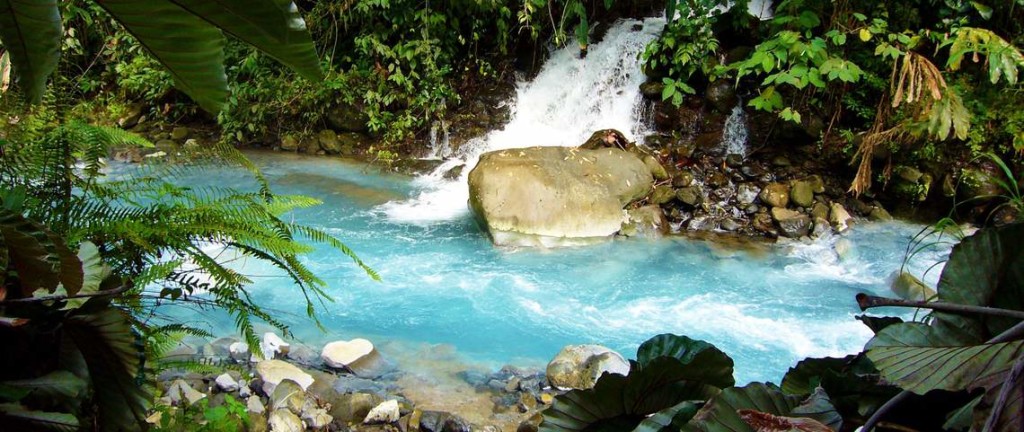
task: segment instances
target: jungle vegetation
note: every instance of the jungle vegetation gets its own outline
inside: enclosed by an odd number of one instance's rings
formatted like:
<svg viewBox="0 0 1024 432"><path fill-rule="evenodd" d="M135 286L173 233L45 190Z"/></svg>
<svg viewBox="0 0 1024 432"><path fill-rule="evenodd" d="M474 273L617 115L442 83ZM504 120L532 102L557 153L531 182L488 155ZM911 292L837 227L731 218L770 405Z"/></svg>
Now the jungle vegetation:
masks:
<svg viewBox="0 0 1024 432"><path fill-rule="evenodd" d="M981 156L998 162L1003 205L1022 211L1019 168L1024 147L1024 99L1019 74L1024 64L1024 3L1020 1L915 0L911 1L784 0L772 5L772 18L762 21L745 14L747 3L710 0L650 2L615 0L453 0L430 2L399 0L247 1L141 0L0 0L0 114L0 336L8 349L25 355L0 357L0 424L27 429L145 429L157 357L181 335L203 331L179 324L149 325L158 303L187 300L229 311L248 342L256 346L253 319L285 327L248 298L246 277L203 250L203 244L218 243L281 268L306 297L311 320L319 302L328 300L321 280L298 259L316 242L328 244L377 277L341 240L283 217L292 209L318 204L310 198L276 195L233 145L276 140L283 133L312 134L338 106L354 106L378 142L373 152L408 149L467 94L513 79L548 48L573 42L584 50L600 23L625 15L666 11L666 29L643 53L646 72L663 84L663 100L677 105L715 80L728 80L751 94L748 106L813 134L816 144L858 164L850 192L865 193L884 182L894 159L965 168ZM957 246L943 274L937 302L913 305L935 311L918 322L864 317L876 334L863 353L843 359L809 359L796 365L778 387L762 383L735 388L729 356L705 343L669 334L642 345L628 377L605 375L593 391L567 393L548 411L543 428L556 430L752 430L761 422L818 430L847 430L866 424L959 430L1020 430L1021 386L1021 292L1020 225L983 230ZM115 147L152 145L112 125L135 106L163 123L210 123L220 129L220 142L189 150L185 162L145 165L128 178L104 179L100 162ZM258 191L184 187L174 179L214 159L250 170ZM916 406L944 407L940 425L909 414ZM935 304L996 308L1004 313L942 309ZM216 277L204 279L182 266L187 262ZM941 363L950 373L926 373Z"/></svg>

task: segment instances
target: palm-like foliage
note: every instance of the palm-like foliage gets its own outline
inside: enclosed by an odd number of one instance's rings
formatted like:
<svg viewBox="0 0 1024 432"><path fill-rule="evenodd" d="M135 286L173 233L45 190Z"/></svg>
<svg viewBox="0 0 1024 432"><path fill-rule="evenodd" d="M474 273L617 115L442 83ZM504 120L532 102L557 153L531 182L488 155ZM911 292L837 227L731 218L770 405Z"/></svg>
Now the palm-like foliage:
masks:
<svg viewBox="0 0 1024 432"><path fill-rule="evenodd" d="M211 2L202 0L93 0L140 42L172 75L176 85L208 111L218 112L227 100L228 88L224 64L225 33L245 42L270 55L309 79L320 79L321 71L312 42L297 8L291 0L232 0ZM56 0L0 0L0 41L9 52L20 88L32 101L40 101L45 91L47 78L57 66L62 38L61 18Z"/></svg>

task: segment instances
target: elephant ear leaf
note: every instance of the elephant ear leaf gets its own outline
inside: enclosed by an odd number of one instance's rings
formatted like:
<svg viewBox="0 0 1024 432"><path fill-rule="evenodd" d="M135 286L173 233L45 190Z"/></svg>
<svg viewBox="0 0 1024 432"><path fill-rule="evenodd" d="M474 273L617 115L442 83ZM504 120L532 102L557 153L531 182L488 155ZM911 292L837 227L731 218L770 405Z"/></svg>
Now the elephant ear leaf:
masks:
<svg viewBox="0 0 1024 432"><path fill-rule="evenodd" d="M109 300L93 299L78 311L83 311L95 308L95 312L75 314L67 318L64 330L82 356L86 364L93 388L94 398L98 409L99 423L106 430L145 430L145 420L151 398L144 383L137 380L142 370L143 347L131 327L128 316L122 311L109 305Z"/></svg>
<svg viewBox="0 0 1024 432"><path fill-rule="evenodd" d="M670 334L661 334L650 339L642 344L637 350L637 365L642 369L658 358L667 357L676 359L689 370L695 371L701 375L690 375L688 379L704 381L720 388L732 387L735 383L733 375L734 363L730 357L710 343L682 336Z"/></svg>
<svg viewBox="0 0 1024 432"><path fill-rule="evenodd" d="M721 389L708 383L689 379L691 375L699 375L699 371L684 366L676 359L669 357L658 357L643 368L634 367L628 376L605 373L591 390L574 390L555 398L553 406L544 412L540 431L557 432L592 430L631 430L636 427L650 415L688 401L702 401L718 393ZM683 407L679 407L676 413L666 413L674 418Z"/></svg>
<svg viewBox="0 0 1024 432"><path fill-rule="evenodd" d="M315 48L305 23L296 5L290 0L169 0L174 4L221 29L227 33L269 55L295 71L305 78L312 80L322 79L322 74Z"/></svg>
<svg viewBox="0 0 1024 432"><path fill-rule="evenodd" d="M966 238L954 247L940 277L938 288L939 300L952 303L1024 311L1024 249L1020 245L1024 244L1024 224L1015 224L1000 228L985 229L972 236ZM979 336L979 340L988 340L1018 323L1013 318L988 316L975 319L988 334Z"/></svg>
<svg viewBox="0 0 1024 432"><path fill-rule="evenodd" d="M726 389L706 403L696 415L680 430L690 432L694 431L713 432L740 432L797 430L811 432L837 430L841 428L842 420L824 392L819 390L803 401L798 396L786 395L777 387L770 384L752 383L744 387L735 387Z"/></svg>
<svg viewBox="0 0 1024 432"><path fill-rule="evenodd" d="M15 403L0 403L0 425L13 428L9 430L42 430L66 432L74 432L80 429L79 420L73 415L68 413L50 412L32 410Z"/></svg>
<svg viewBox="0 0 1024 432"><path fill-rule="evenodd" d="M57 0L0 0L0 41L5 49L10 53L11 61L19 86L31 102L39 102L44 94L47 78L56 68L59 61L62 36L62 25Z"/></svg>
<svg viewBox="0 0 1024 432"><path fill-rule="evenodd" d="M147 49L170 73L177 87L187 94L204 109L211 112L219 112L227 100L228 88L224 62L224 50L226 39L218 28L167 0L96 0L99 4Z"/></svg>

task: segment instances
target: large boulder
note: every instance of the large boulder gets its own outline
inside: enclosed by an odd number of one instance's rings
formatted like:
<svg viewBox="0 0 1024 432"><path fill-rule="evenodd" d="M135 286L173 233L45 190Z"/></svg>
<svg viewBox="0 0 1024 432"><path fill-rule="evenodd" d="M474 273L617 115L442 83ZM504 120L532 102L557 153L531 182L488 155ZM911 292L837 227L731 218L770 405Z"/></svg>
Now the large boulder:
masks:
<svg viewBox="0 0 1024 432"><path fill-rule="evenodd" d="M265 394L271 395L278 384L287 379L295 382L304 390L308 388L314 381L313 377L292 364L279 360L265 360L258 363L255 368L257 376L262 380L263 384L262 388Z"/></svg>
<svg viewBox="0 0 1024 432"><path fill-rule="evenodd" d="M532 147L485 153L469 176L470 205L496 245L525 246L555 246L588 243L608 238L619 231L627 220L624 207L652 190L653 176L644 162L632 154L617 148L586 149L562 147Z"/></svg>
<svg viewBox="0 0 1024 432"><path fill-rule="evenodd" d="M778 207L774 207L771 211L772 218L774 219L782 235L792 238L798 238L803 236L807 236L810 232L812 222L810 216L800 212Z"/></svg>
<svg viewBox="0 0 1024 432"><path fill-rule="evenodd" d="M351 104L342 103L330 109L327 113L327 121L334 130L345 132L364 132L368 130L367 123L369 122L369 118L365 111L359 107Z"/></svg>
<svg viewBox="0 0 1024 432"><path fill-rule="evenodd" d="M588 389L593 387L599 377L605 372L625 375L629 374L629 363L618 353L601 345L570 345L563 348L548 365L546 369L546 375L550 383L554 386L565 389Z"/></svg>
<svg viewBox="0 0 1024 432"><path fill-rule="evenodd" d="M790 197L790 188L784 184L780 183L770 183L763 188L760 193L759 196L762 202L772 207L784 208L788 205Z"/></svg>
<svg viewBox="0 0 1024 432"><path fill-rule="evenodd" d="M321 358L328 367L339 369L347 369L359 377L370 378L378 377L389 369L389 364L378 352L370 341L360 338L349 341L334 341L325 345L321 354Z"/></svg>

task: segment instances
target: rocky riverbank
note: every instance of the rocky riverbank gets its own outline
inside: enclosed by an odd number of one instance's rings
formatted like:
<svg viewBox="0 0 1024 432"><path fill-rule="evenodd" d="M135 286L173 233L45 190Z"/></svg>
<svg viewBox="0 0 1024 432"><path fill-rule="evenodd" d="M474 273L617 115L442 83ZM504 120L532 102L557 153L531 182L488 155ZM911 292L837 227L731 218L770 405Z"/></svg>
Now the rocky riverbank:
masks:
<svg viewBox="0 0 1024 432"><path fill-rule="evenodd" d="M158 405L164 406L148 420L159 424L164 415L205 399L208 407L224 405L229 396L245 405L253 430L294 432L303 430L464 432L473 431L535 431L541 420L541 412L552 403L556 396L574 388L591 388L603 372L625 374L629 369L629 363L618 353L597 345L566 346L544 370L505 366L496 371L481 370L456 359L453 352L442 347L420 351L410 357L386 358L370 341L363 339L330 342L318 350L294 341L286 341L273 332L265 332L259 348L263 355L255 355L239 339L227 337L210 341L190 340L165 355L164 360L204 365L204 374L185 369L165 369L158 378Z"/></svg>

